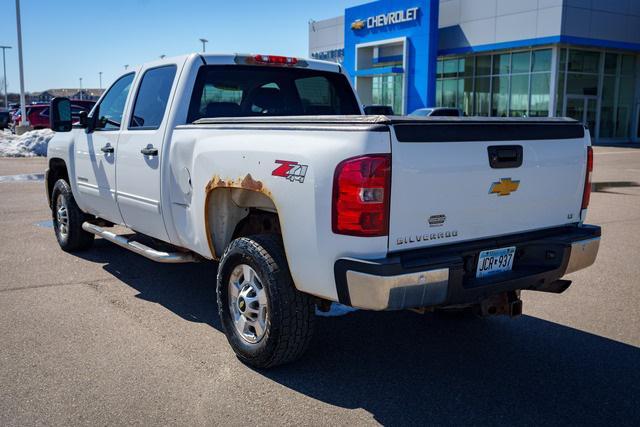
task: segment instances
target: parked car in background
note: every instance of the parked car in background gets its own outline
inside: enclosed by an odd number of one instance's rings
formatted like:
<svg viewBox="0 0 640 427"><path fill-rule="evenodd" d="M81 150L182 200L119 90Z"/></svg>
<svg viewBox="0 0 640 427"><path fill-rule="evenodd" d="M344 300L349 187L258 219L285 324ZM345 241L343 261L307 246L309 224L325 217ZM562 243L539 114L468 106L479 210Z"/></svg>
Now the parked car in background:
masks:
<svg viewBox="0 0 640 427"><path fill-rule="evenodd" d="M49 104L44 104L43 103L31 105L26 107L27 114L30 124L33 129L42 129L50 127L49 108ZM95 104L95 101L81 100L71 100L71 111L74 122L78 121L80 113L83 111L89 112ZM21 124L22 118L20 108L13 114L13 129Z"/></svg>
<svg viewBox="0 0 640 427"><path fill-rule="evenodd" d="M389 116L394 115L394 111L393 111L392 107L385 105L370 105L364 107L364 113L367 115L385 115Z"/></svg>
<svg viewBox="0 0 640 427"><path fill-rule="evenodd" d="M453 108L449 108L439 107L437 108L424 108L418 109L409 114L409 116L414 117L432 117L436 116L453 117L462 117L464 116L463 112L459 109Z"/></svg>
<svg viewBox="0 0 640 427"><path fill-rule="evenodd" d="M10 120L10 115L9 111L5 110L4 111L0 111L0 130L3 130L9 128Z"/></svg>

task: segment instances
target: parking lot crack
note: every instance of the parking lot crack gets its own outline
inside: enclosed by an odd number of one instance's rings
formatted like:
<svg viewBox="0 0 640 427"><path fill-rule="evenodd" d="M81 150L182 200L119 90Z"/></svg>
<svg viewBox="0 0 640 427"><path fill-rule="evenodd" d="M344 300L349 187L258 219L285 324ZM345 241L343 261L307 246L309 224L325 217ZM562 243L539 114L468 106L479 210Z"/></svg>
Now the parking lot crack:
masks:
<svg viewBox="0 0 640 427"><path fill-rule="evenodd" d="M13 291L28 290L43 288L84 285L94 288L98 288L96 287L103 282L109 281L109 279L103 279L101 280L97 280L82 282L63 282L23 286L0 289L0 293L13 292Z"/></svg>

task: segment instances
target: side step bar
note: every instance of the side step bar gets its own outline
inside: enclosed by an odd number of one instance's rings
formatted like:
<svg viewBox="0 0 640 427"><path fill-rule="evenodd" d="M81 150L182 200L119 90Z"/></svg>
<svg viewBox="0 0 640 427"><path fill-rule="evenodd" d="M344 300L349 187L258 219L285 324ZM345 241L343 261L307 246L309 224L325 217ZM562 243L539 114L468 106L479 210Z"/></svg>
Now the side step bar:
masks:
<svg viewBox="0 0 640 427"><path fill-rule="evenodd" d="M85 221L82 225L83 230L96 235L131 251L157 262L164 263L187 263L198 262L201 260L191 252L169 252L159 251L149 247L139 242L134 241L106 230L98 226Z"/></svg>

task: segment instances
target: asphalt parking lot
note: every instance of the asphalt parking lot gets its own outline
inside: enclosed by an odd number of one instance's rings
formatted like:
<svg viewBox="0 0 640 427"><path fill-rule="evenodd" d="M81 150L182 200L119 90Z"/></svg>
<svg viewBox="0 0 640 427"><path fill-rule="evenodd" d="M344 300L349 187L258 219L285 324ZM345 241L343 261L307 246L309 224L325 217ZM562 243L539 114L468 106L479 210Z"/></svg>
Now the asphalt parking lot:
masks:
<svg viewBox="0 0 640 427"><path fill-rule="evenodd" d="M431 314L355 312L342 317L320 319L312 348L302 362L265 372L251 370L235 358L221 330L214 298L215 263L175 266L156 264L99 239L87 253L72 255L60 251L50 227L43 185L36 176L22 181L0 179L0 425L139 424L319 425L384 424L570 424L640 425L640 149L596 147L593 197L588 222L603 225L603 238L598 261L592 268L569 276L575 283L562 295L524 292L524 314L521 318L453 319ZM43 173L44 159L0 159L0 177Z"/></svg>

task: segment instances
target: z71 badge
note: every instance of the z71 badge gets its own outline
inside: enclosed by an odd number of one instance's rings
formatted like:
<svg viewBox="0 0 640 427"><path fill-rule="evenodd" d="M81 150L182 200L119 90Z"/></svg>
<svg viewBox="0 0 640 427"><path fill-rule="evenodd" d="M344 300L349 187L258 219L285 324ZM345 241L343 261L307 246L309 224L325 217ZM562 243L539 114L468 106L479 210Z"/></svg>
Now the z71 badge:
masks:
<svg viewBox="0 0 640 427"><path fill-rule="evenodd" d="M280 160L276 160L275 163L280 165L276 169L272 171L272 175L275 176L282 177L292 182L298 181L299 183L303 183L305 178L308 167L308 165L302 165L297 162L292 161Z"/></svg>

